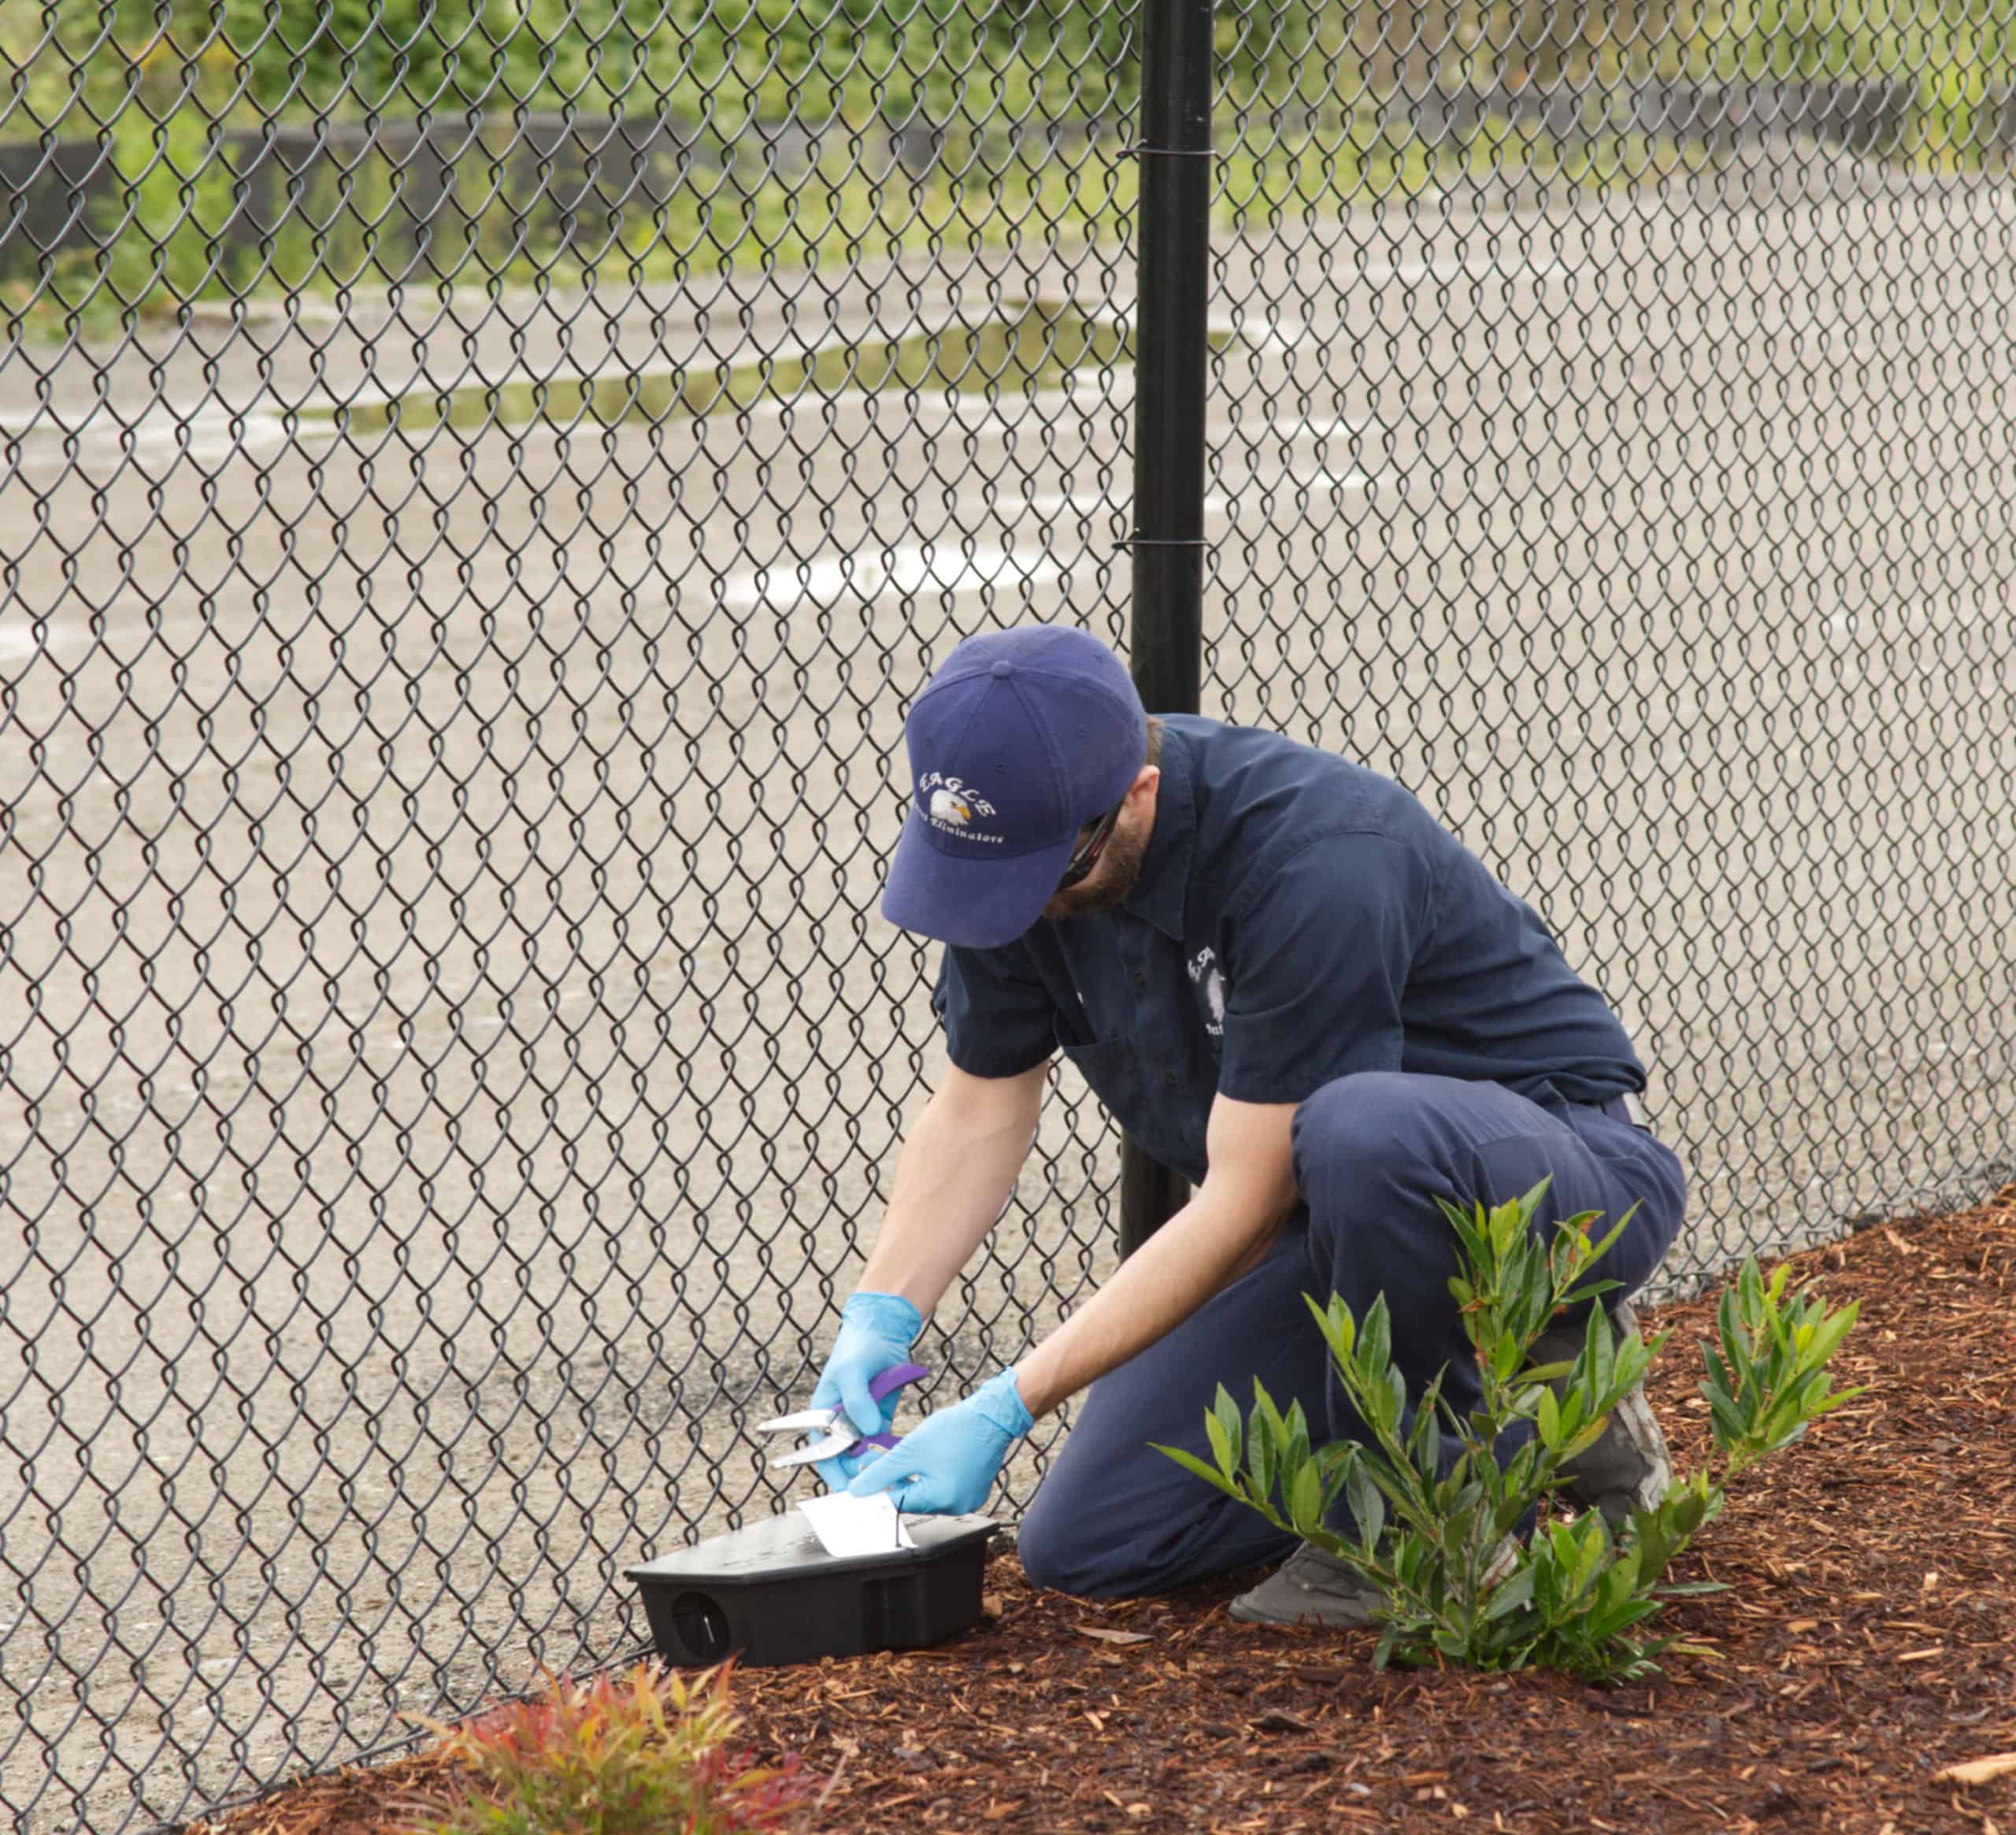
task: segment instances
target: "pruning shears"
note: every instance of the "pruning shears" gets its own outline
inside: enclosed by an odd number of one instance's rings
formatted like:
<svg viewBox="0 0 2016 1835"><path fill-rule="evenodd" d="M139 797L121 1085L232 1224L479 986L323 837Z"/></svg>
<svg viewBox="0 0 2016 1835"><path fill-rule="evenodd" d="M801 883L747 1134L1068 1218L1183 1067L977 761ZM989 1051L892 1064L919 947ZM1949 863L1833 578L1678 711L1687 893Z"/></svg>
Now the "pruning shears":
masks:
<svg viewBox="0 0 2016 1835"><path fill-rule="evenodd" d="M767 1462L772 1468L780 1468L817 1462L843 1455L858 1455L871 1449L888 1450L897 1444L901 1436L887 1430L862 1437L838 1406L810 1408L758 1422L754 1430L759 1433L814 1432L823 1436L793 1453L771 1457ZM898 1388L930 1375L928 1367L912 1362L894 1366L873 1377L868 1388L870 1398L879 1402Z"/></svg>

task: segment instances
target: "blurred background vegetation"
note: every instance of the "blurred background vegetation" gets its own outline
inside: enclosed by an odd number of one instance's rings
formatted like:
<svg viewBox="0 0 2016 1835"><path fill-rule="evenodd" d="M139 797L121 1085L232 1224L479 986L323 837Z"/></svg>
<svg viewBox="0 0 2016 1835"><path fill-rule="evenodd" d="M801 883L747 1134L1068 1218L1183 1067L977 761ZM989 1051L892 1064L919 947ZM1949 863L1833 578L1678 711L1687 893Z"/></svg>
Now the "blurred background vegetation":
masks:
<svg viewBox="0 0 2016 1835"><path fill-rule="evenodd" d="M980 106L1059 117L1097 114L1132 99L1140 0L8 0L0 8L0 46L13 97L3 131L24 137L57 122L73 133L114 117L134 93L161 109L190 91L224 120L354 120L506 104L604 113L621 103L731 132L741 122L972 116ZM1418 0L1382 7L1367 0L1221 0L1218 34L1228 91L1316 106L1395 80L1613 80L1629 70L1701 79L1909 77L1929 111L2006 91L2016 52L2016 9L2007 0Z"/></svg>
<svg viewBox="0 0 2016 1835"><path fill-rule="evenodd" d="M17 318L168 308L187 299L457 276L582 282L615 267L627 281L804 260L812 247L891 254L950 235L965 243L1097 235L1125 226L1135 180L1122 130L1136 100L1140 0L0 0L0 169L50 218L54 146L82 198L52 260L15 234L0 240L0 286ZM1633 86L1873 86L1886 100L1857 152L1938 170L2004 160L2016 118L2016 0L1221 0L1220 221L1233 227L1534 165L1584 184L1627 184L1706 156L1707 136L1633 118ZM1480 99L1457 133L1421 106L1465 94ZM606 137L613 117L632 143L655 135L648 158ZM1569 132L1547 96L1592 114ZM438 169L424 191L410 154L417 144Z"/></svg>

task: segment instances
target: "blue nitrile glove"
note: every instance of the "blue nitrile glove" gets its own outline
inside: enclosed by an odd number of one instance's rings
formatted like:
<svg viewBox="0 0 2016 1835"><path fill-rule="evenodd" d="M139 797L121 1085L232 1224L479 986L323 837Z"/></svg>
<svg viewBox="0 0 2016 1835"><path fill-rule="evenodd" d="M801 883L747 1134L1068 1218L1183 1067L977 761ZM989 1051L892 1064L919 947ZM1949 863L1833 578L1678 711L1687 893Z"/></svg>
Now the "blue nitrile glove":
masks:
<svg viewBox="0 0 2016 1835"><path fill-rule="evenodd" d="M861 1436L890 1429L902 1393L899 1388L878 1402L869 1395L869 1385L884 1371L910 1360L908 1350L923 1326L922 1314L913 1303L899 1296L858 1289L843 1303L841 1327L810 1400L813 1407L839 1407ZM858 1471L880 1455L878 1448L861 1456L843 1455L819 1462L815 1468L830 1492L843 1489Z"/></svg>
<svg viewBox="0 0 2016 1835"><path fill-rule="evenodd" d="M1002 1372L959 1403L931 1414L892 1449L867 1465L847 1487L850 1495L863 1496L888 1490L900 1511L913 1514L962 1514L978 1510L985 1503L1013 1444L1030 1431L1034 1423L1016 1388L1016 1373L1013 1368Z"/></svg>

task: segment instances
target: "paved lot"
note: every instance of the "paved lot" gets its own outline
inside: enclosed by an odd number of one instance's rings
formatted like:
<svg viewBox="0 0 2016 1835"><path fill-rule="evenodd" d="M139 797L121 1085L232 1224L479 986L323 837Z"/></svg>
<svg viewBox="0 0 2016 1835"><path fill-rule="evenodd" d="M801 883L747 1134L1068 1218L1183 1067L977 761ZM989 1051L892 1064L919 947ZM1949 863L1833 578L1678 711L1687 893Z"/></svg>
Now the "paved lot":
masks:
<svg viewBox="0 0 2016 1835"><path fill-rule="evenodd" d="M902 699L965 630L1041 617L1125 632L1131 374L1080 370L1034 395L894 390L652 424L338 428L332 406L432 389L888 343L1035 298L1124 312L1133 278L1113 250L741 283L712 297L438 302L196 328L150 358L0 357L0 1395L6 1396L5 1559L29 1581L0 1635L0 1668L26 1719L0 1787L36 1831L173 1811L183 1794L340 1755L393 1729L390 1711L643 1637L617 1570L700 1524L773 1507L742 1425L804 1384L933 1067L927 955L880 922L873 897L903 806ZM1841 171L1667 200L1643 195L1314 222L1296 250L1219 245L1206 707L1343 748L1411 784L1550 916L1658 1066L1654 1108L1696 1178L1683 1273L1991 1178L2010 1158L2016 915L2008 875L2015 254L2007 195ZM1062 1082L1012 1215L928 1341L946 1394L1009 1356L1110 1266L1113 1144L1095 1105Z"/></svg>

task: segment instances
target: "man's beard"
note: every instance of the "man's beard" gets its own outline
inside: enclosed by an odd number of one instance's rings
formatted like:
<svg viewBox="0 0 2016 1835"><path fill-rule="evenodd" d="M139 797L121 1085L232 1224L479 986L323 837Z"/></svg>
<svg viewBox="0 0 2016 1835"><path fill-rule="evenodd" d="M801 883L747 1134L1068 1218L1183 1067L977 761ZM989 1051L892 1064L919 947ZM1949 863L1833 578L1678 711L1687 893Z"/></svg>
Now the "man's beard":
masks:
<svg viewBox="0 0 2016 1835"><path fill-rule="evenodd" d="M1128 896L1138 878L1152 831L1144 825L1115 829L1105 845L1091 875L1078 884L1058 892L1043 909L1043 918L1053 921L1105 912L1118 907Z"/></svg>

